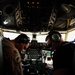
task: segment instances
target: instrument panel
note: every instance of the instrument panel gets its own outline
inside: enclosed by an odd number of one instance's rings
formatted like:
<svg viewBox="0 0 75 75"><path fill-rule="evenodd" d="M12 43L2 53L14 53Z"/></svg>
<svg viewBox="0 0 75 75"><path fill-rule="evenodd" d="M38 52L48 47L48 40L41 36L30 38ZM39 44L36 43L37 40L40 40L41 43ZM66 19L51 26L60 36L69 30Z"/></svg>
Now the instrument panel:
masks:
<svg viewBox="0 0 75 75"><path fill-rule="evenodd" d="M52 74L52 70L53 70L52 64L49 64L50 63L49 61L51 61L52 62L52 59L51 59L51 51L48 50L46 49L46 44L45 43L38 43L36 42L36 44L35 43L31 43L30 47L25 51L21 53L25 53L23 54L24 55L24 59L22 63L23 69L24 70L24 74L28 74L28 75L49 75L49 74L51 75ZM48 63L47 62L48 62ZM51 73L51 74L50 73Z"/></svg>

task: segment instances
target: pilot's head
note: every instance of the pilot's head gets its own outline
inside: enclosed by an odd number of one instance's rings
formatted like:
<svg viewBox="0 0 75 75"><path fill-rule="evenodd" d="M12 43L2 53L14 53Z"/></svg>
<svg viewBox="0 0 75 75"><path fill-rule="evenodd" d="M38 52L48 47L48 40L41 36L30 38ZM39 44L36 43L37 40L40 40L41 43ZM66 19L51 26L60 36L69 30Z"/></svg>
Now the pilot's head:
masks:
<svg viewBox="0 0 75 75"><path fill-rule="evenodd" d="M20 51L24 50L24 49L29 47L29 43L30 39L26 34L21 34L15 38L15 44L16 48Z"/></svg>
<svg viewBox="0 0 75 75"><path fill-rule="evenodd" d="M45 41L46 41L48 48L50 47L54 49L56 49L61 42L62 42L62 38L61 34L57 31L50 31L46 37Z"/></svg>

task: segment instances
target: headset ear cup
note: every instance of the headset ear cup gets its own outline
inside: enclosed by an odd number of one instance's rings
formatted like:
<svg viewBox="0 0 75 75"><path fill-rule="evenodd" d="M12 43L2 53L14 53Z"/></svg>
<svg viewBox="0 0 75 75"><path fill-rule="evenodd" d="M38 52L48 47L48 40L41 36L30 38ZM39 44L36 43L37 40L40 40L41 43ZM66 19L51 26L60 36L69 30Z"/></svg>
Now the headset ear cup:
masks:
<svg viewBox="0 0 75 75"><path fill-rule="evenodd" d="M52 34L52 38L51 36L52 41L57 42L59 42L60 38L60 35L57 33Z"/></svg>

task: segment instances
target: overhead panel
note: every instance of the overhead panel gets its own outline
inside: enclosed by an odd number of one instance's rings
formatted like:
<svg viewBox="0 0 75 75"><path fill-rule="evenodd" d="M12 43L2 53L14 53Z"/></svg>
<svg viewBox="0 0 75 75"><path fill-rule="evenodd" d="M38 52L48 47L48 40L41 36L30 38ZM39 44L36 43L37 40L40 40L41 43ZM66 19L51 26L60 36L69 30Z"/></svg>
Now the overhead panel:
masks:
<svg viewBox="0 0 75 75"><path fill-rule="evenodd" d="M50 15L52 8L51 10L52 4L51 5L50 0L36 0L38 1L34 0L20 0L16 8L17 8L15 15L18 11L19 12L17 16L14 17L18 18L16 20L17 27L20 29L21 27L21 30L26 31L36 32L45 30L47 28Z"/></svg>

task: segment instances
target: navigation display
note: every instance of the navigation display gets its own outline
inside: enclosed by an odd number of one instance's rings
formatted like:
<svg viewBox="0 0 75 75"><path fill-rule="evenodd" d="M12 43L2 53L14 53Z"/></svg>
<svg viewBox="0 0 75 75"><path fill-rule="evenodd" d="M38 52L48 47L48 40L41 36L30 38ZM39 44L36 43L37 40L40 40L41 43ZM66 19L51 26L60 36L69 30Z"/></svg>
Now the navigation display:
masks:
<svg viewBox="0 0 75 75"><path fill-rule="evenodd" d="M44 63L48 63L46 64L52 65L53 63L51 56L51 51L46 50L42 50L42 62Z"/></svg>

